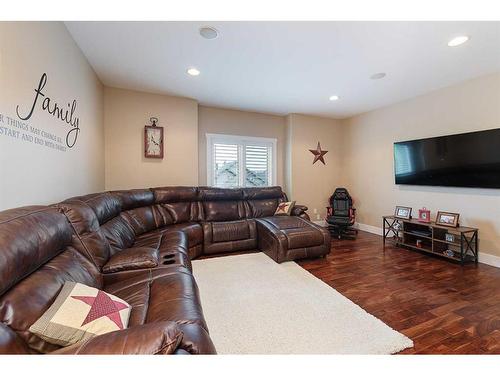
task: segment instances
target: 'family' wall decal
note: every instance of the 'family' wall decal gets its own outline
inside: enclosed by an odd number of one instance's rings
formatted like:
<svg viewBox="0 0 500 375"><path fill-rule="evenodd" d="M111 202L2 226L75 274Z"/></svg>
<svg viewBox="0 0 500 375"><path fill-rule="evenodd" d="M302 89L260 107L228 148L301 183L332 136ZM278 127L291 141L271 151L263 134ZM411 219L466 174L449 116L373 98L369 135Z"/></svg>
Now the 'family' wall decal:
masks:
<svg viewBox="0 0 500 375"><path fill-rule="evenodd" d="M67 104L67 108L62 107L43 92L48 80L46 73L43 73L41 77L37 88L35 88L35 96L29 112L25 115L20 114L20 105L16 105L16 112L19 119L25 121L30 119L33 114L37 104L39 97L44 97L40 107L44 111L64 122L72 128L66 133L66 144L68 148L74 147L77 141L80 130L79 123L79 118L75 116L77 106L77 102L75 99L70 103Z"/></svg>

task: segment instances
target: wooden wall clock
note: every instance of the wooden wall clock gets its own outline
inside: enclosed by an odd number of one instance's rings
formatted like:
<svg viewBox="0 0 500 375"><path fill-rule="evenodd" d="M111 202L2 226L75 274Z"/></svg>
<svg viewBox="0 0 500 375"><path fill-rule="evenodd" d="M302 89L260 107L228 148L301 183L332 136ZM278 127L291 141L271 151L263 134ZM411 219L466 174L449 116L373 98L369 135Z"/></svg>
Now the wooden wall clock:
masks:
<svg viewBox="0 0 500 375"><path fill-rule="evenodd" d="M157 125L158 119L154 117L150 118L151 124L150 126L145 126L144 133L144 150L146 158L156 158L163 159L164 155L163 134L164 128Z"/></svg>

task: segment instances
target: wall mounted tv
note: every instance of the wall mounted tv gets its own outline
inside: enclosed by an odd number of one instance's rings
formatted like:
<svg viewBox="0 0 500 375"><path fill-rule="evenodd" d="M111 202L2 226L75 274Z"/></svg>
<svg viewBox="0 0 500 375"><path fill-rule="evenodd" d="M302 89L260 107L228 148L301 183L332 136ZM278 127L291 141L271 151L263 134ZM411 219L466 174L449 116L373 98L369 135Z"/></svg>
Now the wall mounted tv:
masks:
<svg viewBox="0 0 500 375"><path fill-rule="evenodd" d="M414 185L441 186L487 188L500 188L500 128L489 130L430 138L394 143L394 156L395 184Z"/></svg>

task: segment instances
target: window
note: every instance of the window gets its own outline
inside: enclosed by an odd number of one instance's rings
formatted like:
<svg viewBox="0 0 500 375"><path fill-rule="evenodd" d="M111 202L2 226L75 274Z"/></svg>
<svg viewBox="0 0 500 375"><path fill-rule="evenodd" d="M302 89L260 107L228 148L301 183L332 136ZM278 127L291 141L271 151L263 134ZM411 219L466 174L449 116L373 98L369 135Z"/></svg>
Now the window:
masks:
<svg viewBox="0 0 500 375"><path fill-rule="evenodd" d="M271 138L249 137L213 134L207 134L207 184L210 186L227 188L238 187L254 187L271 186L276 184L275 176L276 166L276 139Z"/></svg>

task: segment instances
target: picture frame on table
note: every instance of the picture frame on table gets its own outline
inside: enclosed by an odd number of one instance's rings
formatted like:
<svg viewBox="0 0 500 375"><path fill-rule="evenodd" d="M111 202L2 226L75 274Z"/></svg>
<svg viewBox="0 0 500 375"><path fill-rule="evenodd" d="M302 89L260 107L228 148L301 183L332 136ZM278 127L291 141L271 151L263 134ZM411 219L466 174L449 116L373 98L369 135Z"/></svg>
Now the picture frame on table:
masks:
<svg viewBox="0 0 500 375"><path fill-rule="evenodd" d="M445 241L453 243L455 242L455 235L450 233L446 233L445 236Z"/></svg>
<svg viewBox="0 0 500 375"><path fill-rule="evenodd" d="M446 212L442 211L438 211L436 218L436 224L439 225L451 227L457 227L459 223L459 214L457 213Z"/></svg>
<svg viewBox="0 0 500 375"><path fill-rule="evenodd" d="M412 209L411 207L400 206L396 206L394 216L401 219L411 219L411 215Z"/></svg>

